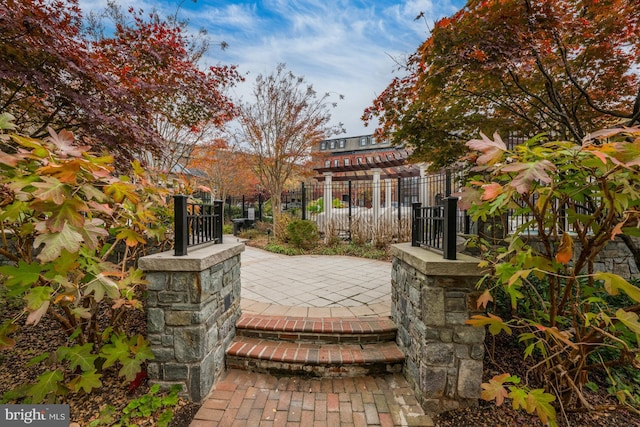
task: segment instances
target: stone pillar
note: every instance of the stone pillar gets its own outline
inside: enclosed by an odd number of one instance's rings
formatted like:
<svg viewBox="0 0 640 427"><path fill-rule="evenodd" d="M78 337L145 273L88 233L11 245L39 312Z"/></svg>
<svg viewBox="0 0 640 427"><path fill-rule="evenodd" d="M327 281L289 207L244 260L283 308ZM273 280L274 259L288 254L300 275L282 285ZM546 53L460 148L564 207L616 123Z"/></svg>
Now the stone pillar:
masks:
<svg viewBox="0 0 640 427"><path fill-rule="evenodd" d="M446 260L439 254L405 243L392 246L393 263L392 270L392 298L391 309L392 317L398 328L397 342L405 354L404 374L414 390L418 399L425 411L435 413L475 405L480 397L483 367L485 329L473 327L464 323L471 315L476 313L476 302L480 292L476 290L475 285L482 275L477 259L459 253L456 260Z"/></svg>
<svg viewBox="0 0 640 427"><path fill-rule="evenodd" d="M155 359L148 363L148 374L151 381L167 387L179 383L190 400L200 402L206 397L214 383L225 370L225 353L229 343L235 335L235 323L240 314L240 255L244 248L244 243L212 245L195 250L190 248L188 255L175 257L172 251L147 256L140 259L138 265L146 273L148 295L147 322L148 336Z"/></svg>
<svg viewBox="0 0 640 427"><path fill-rule="evenodd" d="M325 176L324 189L324 210L325 222L324 224L325 236L330 236L332 233L332 202L333 198L332 193L332 172L325 172L323 175Z"/></svg>

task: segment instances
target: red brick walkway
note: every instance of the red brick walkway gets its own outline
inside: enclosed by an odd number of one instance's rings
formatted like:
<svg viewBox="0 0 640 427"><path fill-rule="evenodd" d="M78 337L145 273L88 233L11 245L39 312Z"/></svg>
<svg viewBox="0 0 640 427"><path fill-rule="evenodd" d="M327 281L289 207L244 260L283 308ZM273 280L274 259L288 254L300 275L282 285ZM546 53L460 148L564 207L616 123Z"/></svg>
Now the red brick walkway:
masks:
<svg viewBox="0 0 640 427"><path fill-rule="evenodd" d="M196 415L190 427L346 427L373 426L434 426L431 418L424 414L402 374L390 374L383 376L328 378L275 377L270 375L231 369L216 385Z"/></svg>

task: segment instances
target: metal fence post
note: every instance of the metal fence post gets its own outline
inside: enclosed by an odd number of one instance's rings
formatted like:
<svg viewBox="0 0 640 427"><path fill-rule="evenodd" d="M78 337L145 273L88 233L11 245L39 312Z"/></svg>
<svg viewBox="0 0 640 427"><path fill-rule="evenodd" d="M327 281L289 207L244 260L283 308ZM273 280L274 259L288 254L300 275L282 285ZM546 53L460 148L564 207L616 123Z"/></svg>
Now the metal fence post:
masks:
<svg viewBox="0 0 640 427"><path fill-rule="evenodd" d="M444 212L444 221L443 252L443 259L454 260L456 259L456 247L457 229L456 225L457 213L457 205L458 199L454 197L448 197L445 199Z"/></svg>
<svg viewBox="0 0 640 427"><path fill-rule="evenodd" d="M353 240L352 239L352 182L350 179L348 182L348 218L349 226L348 224L349 241Z"/></svg>
<svg viewBox="0 0 640 427"><path fill-rule="evenodd" d="M187 255L188 237L187 201L187 196L183 195L174 195L174 256L182 256Z"/></svg>
<svg viewBox="0 0 640 427"><path fill-rule="evenodd" d="M420 214L421 203L415 201L412 205L412 246L419 246L419 239L418 235L420 234L420 225L421 219L419 214Z"/></svg>
<svg viewBox="0 0 640 427"><path fill-rule="evenodd" d="M263 220L263 204L262 193L258 193L258 220L261 221Z"/></svg>
<svg viewBox="0 0 640 427"><path fill-rule="evenodd" d="M223 216L224 202L221 200L215 200L214 203L214 213L215 217L214 226L214 233L215 243L222 243L223 239Z"/></svg>

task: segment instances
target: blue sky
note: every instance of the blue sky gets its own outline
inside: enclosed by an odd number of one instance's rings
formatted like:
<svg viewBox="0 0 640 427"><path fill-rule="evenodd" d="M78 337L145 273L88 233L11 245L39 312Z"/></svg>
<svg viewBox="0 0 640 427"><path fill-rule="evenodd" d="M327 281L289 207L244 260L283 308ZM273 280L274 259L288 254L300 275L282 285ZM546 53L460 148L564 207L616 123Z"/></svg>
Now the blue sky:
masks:
<svg viewBox="0 0 640 427"><path fill-rule="evenodd" d="M271 73L279 63L285 63L288 70L305 78L319 94L327 92L345 95L343 100L336 99L338 107L332 110L332 123L342 122L349 136L371 133L372 127L365 128L360 118L364 110L372 101L392 80L397 64L416 49L428 36L429 30L437 19L453 14L465 4L465 0L410 0L406 1L316 0L221 1L217 0L183 0L179 16L188 19L195 31L205 27L213 43L224 41L230 46L224 51L212 46L202 65L236 64L247 81L235 88L232 95L249 101L251 89L257 75ZM163 15L174 14L180 2L144 0L118 0L125 7L132 6L149 11L156 8ZM78 0L84 13L103 8L107 0ZM413 19L423 11L425 19Z"/></svg>

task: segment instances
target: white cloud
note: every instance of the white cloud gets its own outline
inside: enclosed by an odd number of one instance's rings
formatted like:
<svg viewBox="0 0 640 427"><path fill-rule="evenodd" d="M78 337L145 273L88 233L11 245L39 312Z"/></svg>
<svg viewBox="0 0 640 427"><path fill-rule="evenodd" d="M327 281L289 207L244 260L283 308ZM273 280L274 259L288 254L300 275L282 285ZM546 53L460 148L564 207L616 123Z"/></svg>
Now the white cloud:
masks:
<svg viewBox="0 0 640 427"><path fill-rule="evenodd" d="M371 2L360 0L269 0L258 2L226 2L199 0L195 5L189 1L184 3L180 16L188 19L195 29L206 28L213 42L226 41L230 46L224 51L212 48L205 60L210 64L237 64L241 73L248 73L246 81L233 91L239 96L249 97L256 75L273 73L278 63L286 63L288 69L297 75L303 75L308 83L312 84L318 93L332 92L346 96L332 111L333 123L344 122L348 136L373 132L373 128L365 128L360 118L364 110L391 81L397 65L394 58L400 61L415 50L428 36L429 29L438 18L454 13L463 4L462 0L434 1L430 0L384 1ZM175 3L146 0L158 9L175 13ZM80 0L83 10L98 7L107 0ZM135 6L151 10L150 5L136 0ZM423 11L424 19L414 20ZM123 0L123 6L135 3Z"/></svg>

